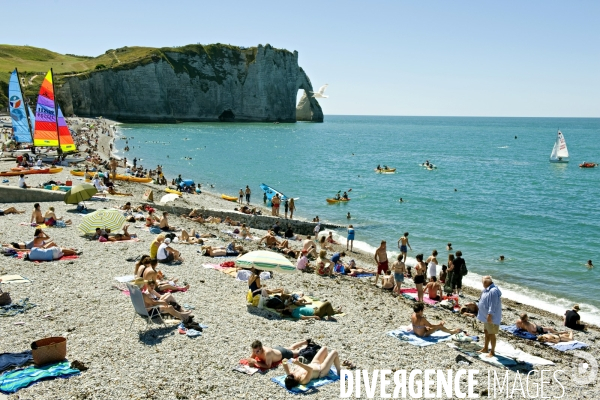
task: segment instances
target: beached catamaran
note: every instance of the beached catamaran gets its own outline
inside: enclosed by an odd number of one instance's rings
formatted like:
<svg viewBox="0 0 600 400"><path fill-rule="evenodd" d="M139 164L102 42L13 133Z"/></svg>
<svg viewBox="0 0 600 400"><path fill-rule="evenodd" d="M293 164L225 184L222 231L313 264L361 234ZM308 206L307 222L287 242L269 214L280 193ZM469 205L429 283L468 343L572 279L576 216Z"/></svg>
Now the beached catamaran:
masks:
<svg viewBox="0 0 600 400"><path fill-rule="evenodd" d="M32 133L35 122L35 119L30 107L24 102L20 80L16 67L9 80L9 99L10 113L15 141L18 143L32 143Z"/></svg>
<svg viewBox="0 0 600 400"><path fill-rule="evenodd" d="M76 151L76 147L59 105L55 98L55 92L52 68L47 74L40 88L36 110L35 123L35 127L33 141L35 147L57 147L59 155Z"/></svg>
<svg viewBox="0 0 600 400"><path fill-rule="evenodd" d="M555 142L550 158L550 162L555 163L568 163L568 159L569 155L565 139L561 131L558 130L556 142Z"/></svg>

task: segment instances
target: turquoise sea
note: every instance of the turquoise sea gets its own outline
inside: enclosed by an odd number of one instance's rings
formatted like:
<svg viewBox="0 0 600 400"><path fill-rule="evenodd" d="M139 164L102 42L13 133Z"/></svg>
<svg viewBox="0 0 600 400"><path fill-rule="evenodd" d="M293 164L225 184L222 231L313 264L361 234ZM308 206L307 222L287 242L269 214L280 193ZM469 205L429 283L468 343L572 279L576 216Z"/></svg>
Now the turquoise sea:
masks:
<svg viewBox="0 0 600 400"><path fill-rule="evenodd" d="M346 213L351 213L359 248L371 249L382 240L388 241L388 250L397 251L396 241L407 230L413 251L409 252L409 262L418 253L429 255L433 249L438 249L440 262L447 257L446 244L451 241L455 250L461 249L470 271L465 280L478 289L480 275L491 274L507 297L561 314L575 303L582 305L582 319L600 324L600 298L592 291L600 285L600 169L581 169L577 165L584 161L600 162L600 119L564 118L383 117L376 116L326 116L325 123L267 124L194 123L171 125L120 125L121 140L116 141L119 156L142 159L137 163L150 168L162 164L169 181L178 174L202 183L206 190L235 196L240 188L250 185L254 202L263 202L259 185L264 182L291 197L299 197L296 214L347 225ZM571 162L567 164L550 164L549 158L559 127L567 141ZM351 201L345 204L328 205L325 199L350 188ZM373 169L379 164L398 168L395 174L376 174ZM420 166L427 159L438 168L430 171ZM584 266L589 258L599 265L590 271ZM124 137L128 138L130 151L123 154ZM507 259L503 262L497 261L500 254Z"/></svg>

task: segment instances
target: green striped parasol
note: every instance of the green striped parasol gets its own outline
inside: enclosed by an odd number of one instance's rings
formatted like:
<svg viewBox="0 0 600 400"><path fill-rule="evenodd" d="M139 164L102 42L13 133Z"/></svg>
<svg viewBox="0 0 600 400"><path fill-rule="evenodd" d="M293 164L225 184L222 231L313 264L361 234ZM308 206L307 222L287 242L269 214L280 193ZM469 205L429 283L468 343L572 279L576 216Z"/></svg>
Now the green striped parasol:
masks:
<svg viewBox="0 0 600 400"><path fill-rule="evenodd" d="M236 265L243 268L250 268L254 267L261 270L277 272L291 273L296 271L295 266L286 258L281 254L269 251L258 250L250 252L242 256L236 260Z"/></svg>
<svg viewBox="0 0 600 400"><path fill-rule="evenodd" d="M98 210L83 217L81 223L77 228L85 234L95 232L96 228L106 229L107 228L113 231L119 230L123 225L125 221L125 218L120 210Z"/></svg>

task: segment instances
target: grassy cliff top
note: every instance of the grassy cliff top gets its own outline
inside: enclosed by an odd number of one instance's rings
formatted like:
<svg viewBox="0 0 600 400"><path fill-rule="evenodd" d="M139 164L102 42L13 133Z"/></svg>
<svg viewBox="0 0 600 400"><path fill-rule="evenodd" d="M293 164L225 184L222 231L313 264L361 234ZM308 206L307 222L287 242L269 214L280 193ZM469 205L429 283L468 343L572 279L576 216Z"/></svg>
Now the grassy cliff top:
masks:
<svg viewBox="0 0 600 400"><path fill-rule="evenodd" d="M15 67L18 69L23 85L24 96L32 98L35 102L41 84L47 71L52 67L54 72L57 83L60 84L61 76L88 73L101 69L113 68L117 70L134 68L139 65L144 65L157 60L157 58L167 59L164 54L175 52L200 55L205 54L212 59L225 56L228 50L238 55L244 54L248 62L253 62L257 51L257 47L247 48L217 43L217 44L202 45L198 44L175 47L154 48L148 47L126 47L108 50L103 54L96 57L81 56L72 54L60 54L45 49L28 46L19 46L0 44L0 107L4 108L8 107L8 82L11 74ZM282 52L289 52L282 49L273 49Z"/></svg>

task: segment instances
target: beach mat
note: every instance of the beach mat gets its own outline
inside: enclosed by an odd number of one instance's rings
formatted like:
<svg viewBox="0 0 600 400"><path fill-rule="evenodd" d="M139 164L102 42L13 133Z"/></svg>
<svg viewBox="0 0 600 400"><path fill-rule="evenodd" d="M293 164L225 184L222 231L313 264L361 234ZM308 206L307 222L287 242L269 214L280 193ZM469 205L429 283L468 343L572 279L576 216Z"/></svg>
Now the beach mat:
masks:
<svg viewBox="0 0 600 400"><path fill-rule="evenodd" d="M549 343L542 343L545 345L553 348L557 350L562 352L579 349L586 348L590 346L580 341L572 340L574 341L555 343L557 344ZM502 330L515 336L524 339L537 341L537 335L532 334L529 332L522 329L517 328L516 325L501 325Z"/></svg>
<svg viewBox="0 0 600 400"><path fill-rule="evenodd" d="M77 255L70 255L68 256L64 255L60 258L55 260L27 260L35 263L59 261L72 260L78 259L80 257ZM27 252L17 252L17 258L22 259Z"/></svg>
<svg viewBox="0 0 600 400"><path fill-rule="evenodd" d="M140 242L140 239L136 237L135 237L128 240L118 241L111 241L101 242L106 244L109 243L129 243Z"/></svg>
<svg viewBox="0 0 600 400"><path fill-rule="evenodd" d="M19 275L2 275L4 276L0 276L0 280L4 283L30 283L31 281Z"/></svg>
<svg viewBox="0 0 600 400"><path fill-rule="evenodd" d="M269 308L265 306L263 309L267 310L273 313L278 315L281 318L294 321L299 320L294 318L290 316L283 315L281 312L282 310L275 309ZM309 296L305 295L304 294L304 299L311 302L312 303L307 305L317 307L321 306L324 303L318 299L314 299ZM341 314L336 314L332 317L336 318L340 317L345 316L345 313L339 313ZM298 307L296 306L295 306L290 309L292 310L296 308ZM292 293L295 294L301 294L299 293ZM248 305L252 305L249 302Z"/></svg>
<svg viewBox="0 0 600 400"><path fill-rule="evenodd" d="M416 301L417 301L418 295L417 289L410 288L408 289L401 289L401 293L403 297ZM427 304L434 305L440 302L433 300L432 301L429 297L427 293L424 293L423 302Z"/></svg>
<svg viewBox="0 0 600 400"><path fill-rule="evenodd" d="M374 276L376 274L370 273L362 273L364 274L349 275L356 278L366 278Z"/></svg>
<svg viewBox="0 0 600 400"><path fill-rule="evenodd" d="M420 337L414 334L411 327L402 327L395 330L388 332L387 335L394 337L402 341L412 345L420 347L424 347L436 344L441 342L451 340L451 335L447 333L439 331L434 332L433 334L427 337Z"/></svg>
<svg viewBox="0 0 600 400"><path fill-rule="evenodd" d="M306 385L300 385L295 387L287 391L293 394L303 394L315 390L315 388L336 382L341 378L335 373L335 368L332 366L327 376L317 379L313 380ZM284 382L286 375L271 378L271 380L280 386L287 390Z"/></svg>
<svg viewBox="0 0 600 400"><path fill-rule="evenodd" d="M496 356L492 357L487 357L487 354L484 354L477 352L483 348L480 344L469 342L471 343L447 343L448 346L462 353L470 356L483 362L501 369L520 370L532 370L532 364L526 364L519 367L519 363L512 358L501 355L496 352Z"/></svg>
<svg viewBox="0 0 600 400"><path fill-rule="evenodd" d="M70 361L64 361L59 363L39 367L33 366L27 368L14 370L0 375L0 392L6 394L11 394L16 392L21 389L43 380L49 380L59 378L68 378L80 374L79 370L70 368Z"/></svg>

